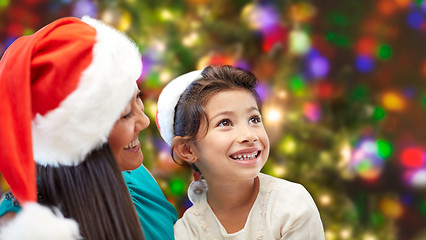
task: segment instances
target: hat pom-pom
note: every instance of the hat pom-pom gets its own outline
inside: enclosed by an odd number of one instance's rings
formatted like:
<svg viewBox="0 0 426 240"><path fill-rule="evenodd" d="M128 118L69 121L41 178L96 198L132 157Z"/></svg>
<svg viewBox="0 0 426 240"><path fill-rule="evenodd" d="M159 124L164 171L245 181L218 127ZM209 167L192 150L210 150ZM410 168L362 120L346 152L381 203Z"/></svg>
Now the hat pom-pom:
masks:
<svg viewBox="0 0 426 240"><path fill-rule="evenodd" d="M46 207L36 203L26 203L16 217L0 229L0 240L11 240L17 239L24 240L48 240L52 239L71 240L82 239L79 230L77 222L72 219L64 218L62 214L58 211L54 212Z"/></svg>
<svg viewBox="0 0 426 240"><path fill-rule="evenodd" d="M198 179L200 180L196 180L192 181L188 189L188 197L191 202L194 203L200 199L205 192L207 192L207 188L208 189L206 180L202 179Z"/></svg>

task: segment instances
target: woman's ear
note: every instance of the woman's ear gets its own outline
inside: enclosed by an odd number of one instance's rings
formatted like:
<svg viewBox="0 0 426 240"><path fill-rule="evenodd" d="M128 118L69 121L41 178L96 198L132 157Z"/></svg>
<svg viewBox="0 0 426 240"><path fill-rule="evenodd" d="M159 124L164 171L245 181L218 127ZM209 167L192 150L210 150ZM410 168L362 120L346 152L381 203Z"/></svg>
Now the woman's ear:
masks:
<svg viewBox="0 0 426 240"><path fill-rule="evenodd" d="M188 141L184 138L180 136L177 136L173 138L172 145L173 151L176 157L181 161L191 164L197 161L198 159L193 147L193 143Z"/></svg>

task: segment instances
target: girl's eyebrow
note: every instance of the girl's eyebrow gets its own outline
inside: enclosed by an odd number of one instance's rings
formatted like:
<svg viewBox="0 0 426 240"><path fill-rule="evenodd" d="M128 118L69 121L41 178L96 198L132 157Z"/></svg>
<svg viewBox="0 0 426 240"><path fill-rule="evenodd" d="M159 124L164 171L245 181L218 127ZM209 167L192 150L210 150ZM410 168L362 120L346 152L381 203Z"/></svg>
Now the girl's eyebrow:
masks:
<svg viewBox="0 0 426 240"><path fill-rule="evenodd" d="M220 116L229 116L233 115L233 112L231 111L222 111L224 112L220 112L215 115L214 116L210 118L212 120ZM255 111L260 113L259 109L256 107L252 107L248 109L247 112Z"/></svg>
<svg viewBox="0 0 426 240"><path fill-rule="evenodd" d="M216 118L220 116L228 116L233 114L233 112L231 111L222 111L224 112L220 112L215 115L209 119L211 119L211 120Z"/></svg>
<svg viewBox="0 0 426 240"><path fill-rule="evenodd" d="M247 111L255 111L260 112L260 110L256 107L252 107Z"/></svg>

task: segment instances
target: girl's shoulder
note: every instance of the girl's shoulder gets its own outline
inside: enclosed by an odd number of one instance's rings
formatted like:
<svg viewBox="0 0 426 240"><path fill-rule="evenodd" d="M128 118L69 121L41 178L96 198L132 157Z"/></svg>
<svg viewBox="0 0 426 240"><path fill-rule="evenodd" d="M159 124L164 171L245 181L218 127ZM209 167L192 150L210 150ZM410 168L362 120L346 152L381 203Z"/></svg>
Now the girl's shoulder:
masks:
<svg viewBox="0 0 426 240"><path fill-rule="evenodd" d="M286 180L273 177L262 173L259 177L261 182L265 182L270 186L265 187L264 193L268 200L266 206L266 215L271 217L272 228L281 229L281 236L292 230L290 229L296 229L303 228L303 226L310 226L317 231L319 235L323 235L322 225L319 213L315 203L311 195L303 185Z"/></svg>
<svg viewBox="0 0 426 240"><path fill-rule="evenodd" d="M275 191L282 192L291 191L298 192L302 192L306 191L305 187L303 185L283 179L274 177L263 173L259 173L259 178L261 186L262 187L264 187L264 190Z"/></svg>
<svg viewBox="0 0 426 240"><path fill-rule="evenodd" d="M283 179L278 178L268 175L260 173L259 178L261 186L261 194L267 195L270 202L275 202L283 204L300 208L316 208L313 200L311 195L308 191L303 185Z"/></svg>

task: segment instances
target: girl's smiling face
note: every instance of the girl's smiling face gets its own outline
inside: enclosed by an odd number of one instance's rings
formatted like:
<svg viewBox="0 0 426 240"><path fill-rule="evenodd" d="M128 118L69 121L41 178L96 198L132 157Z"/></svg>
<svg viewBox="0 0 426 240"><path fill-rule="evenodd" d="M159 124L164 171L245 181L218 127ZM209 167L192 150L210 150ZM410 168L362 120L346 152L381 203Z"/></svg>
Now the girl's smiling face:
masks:
<svg viewBox="0 0 426 240"><path fill-rule="evenodd" d="M206 121L202 120L200 128L193 146L193 151L196 155L198 159L195 163L206 179L212 178L216 181L236 181L252 179L256 177L268 158L269 152L269 140L263 125L262 120L255 97L248 91L244 89L232 89L219 92L210 97L205 106L205 110L208 120L208 127ZM202 131L207 128L207 132Z"/></svg>
<svg viewBox="0 0 426 240"><path fill-rule="evenodd" d="M121 115L114 125L108 138L109 144L121 170L122 171L135 169L142 165L143 155L140 147L140 143L138 138L140 131L148 127L150 122L149 118L145 115L143 103L140 97L140 92L136 92L134 96Z"/></svg>

